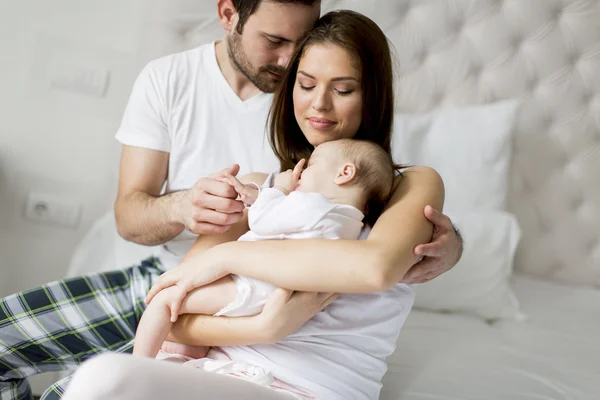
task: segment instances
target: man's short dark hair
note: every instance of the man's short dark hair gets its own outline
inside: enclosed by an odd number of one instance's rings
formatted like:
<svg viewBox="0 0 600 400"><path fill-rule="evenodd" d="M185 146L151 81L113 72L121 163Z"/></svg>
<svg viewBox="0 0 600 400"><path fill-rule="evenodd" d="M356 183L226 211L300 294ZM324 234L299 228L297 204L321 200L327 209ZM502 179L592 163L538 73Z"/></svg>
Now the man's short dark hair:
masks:
<svg viewBox="0 0 600 400"><path fill-rule="evenodd" d="M263 0L232 0L235 8L239 16L239 20L237 25L236 30L239 34L242 34L243 28L247 20L258 8L260 4ZM321 3L321 0L267 0L277 3L287 3L300 4L308 6L312 6L315 4Z"/></svg>

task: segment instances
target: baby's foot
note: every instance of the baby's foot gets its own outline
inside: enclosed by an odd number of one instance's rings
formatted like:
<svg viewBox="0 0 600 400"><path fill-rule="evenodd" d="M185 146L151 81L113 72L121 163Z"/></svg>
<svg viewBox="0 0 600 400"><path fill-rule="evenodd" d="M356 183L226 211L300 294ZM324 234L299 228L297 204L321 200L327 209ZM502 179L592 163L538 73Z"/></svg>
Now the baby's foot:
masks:
<svg viewBox="0 0 600 400"><path fill-rule="evenodd" d="M192 346L174 342L164 341L161 347L161 350L167 353L172 354L176 354L181 355L195 359L205 358L210 348L211 347L203 346Z"/></svg>

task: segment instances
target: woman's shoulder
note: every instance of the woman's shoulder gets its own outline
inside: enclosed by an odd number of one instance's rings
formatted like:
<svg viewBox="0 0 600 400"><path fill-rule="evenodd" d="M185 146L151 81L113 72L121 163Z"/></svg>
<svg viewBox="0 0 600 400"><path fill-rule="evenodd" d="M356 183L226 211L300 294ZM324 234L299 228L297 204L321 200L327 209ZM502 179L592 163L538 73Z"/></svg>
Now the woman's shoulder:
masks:
<svg viewBox="0 0 600 400"><path fill-rule="evenodd" d="M427 166L412 166L402 170L402 176L407 175L417 175L425 177L435 178L441 180L441 176L439 174L434 168Z"/></svg>
<svg viewBox="0 0 600 400"><path fill-rule="evenodd" d="M442 178L438 172L433 168L426 166L414 166L403 170L401 175L396 176L396 181L397 185L395 191L396 192L400 190L417 187L422 188L427 188L430 190L439 190L444 191L444 186Z"/></svg>

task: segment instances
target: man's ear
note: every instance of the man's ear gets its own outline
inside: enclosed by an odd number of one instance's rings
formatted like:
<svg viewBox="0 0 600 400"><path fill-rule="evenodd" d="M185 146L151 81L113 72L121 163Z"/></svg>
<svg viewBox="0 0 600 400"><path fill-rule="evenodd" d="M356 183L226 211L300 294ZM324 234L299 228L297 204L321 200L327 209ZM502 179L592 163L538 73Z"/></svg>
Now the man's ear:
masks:
<svg viewBox="0 0 600 400"><path fill-rule="evenodd" d="M338 185L342 185L350 183L356 176L357 171L356 166L352 163L345 163L338 171L334 182Z"/></svg>
<svg viewBox="0 0 600 400"><path fill-rule="evenodd" d="M222 27L225 31L230 32L235 26L239 18L236 8L231 0L218 0L217 3L218 18Z"/></svg>

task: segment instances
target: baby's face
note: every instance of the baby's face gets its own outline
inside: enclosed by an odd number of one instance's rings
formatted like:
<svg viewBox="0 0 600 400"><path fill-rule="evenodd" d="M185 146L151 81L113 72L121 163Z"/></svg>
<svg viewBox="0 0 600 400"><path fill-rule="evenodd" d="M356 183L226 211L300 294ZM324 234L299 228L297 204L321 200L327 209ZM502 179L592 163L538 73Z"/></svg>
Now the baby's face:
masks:
<svg viewBox="0 0 600 400"><path fill-rule="evenodd" d="M307 163L307 167L303 171L296 190L304 192L315 192L324 194L330 192L331 188L337 186L335 182L336 175L341 164L341 149L339 145L334 142L327 142L316 147Z"/></svg>

